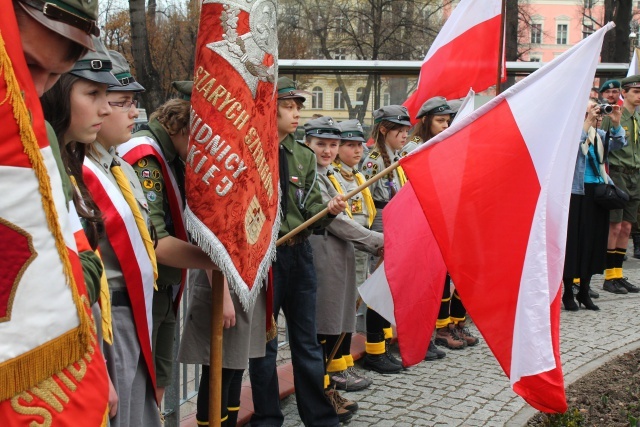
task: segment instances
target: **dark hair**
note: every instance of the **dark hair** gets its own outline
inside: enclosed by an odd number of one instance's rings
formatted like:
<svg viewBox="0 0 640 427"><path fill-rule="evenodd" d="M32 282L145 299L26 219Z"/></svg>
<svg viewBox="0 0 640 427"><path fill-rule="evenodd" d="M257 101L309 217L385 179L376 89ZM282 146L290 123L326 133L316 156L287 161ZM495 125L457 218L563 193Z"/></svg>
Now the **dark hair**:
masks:
<svg viewBox="0 0 640 427"><path fill-rule="evenodd" d="M83 179L82 166L88 145L74 141L65 143L64 134L68 131L71 120L71 102L70 98L72 87L80 78L70 74L63 74L52 88L41 97L42 106L45 118L53 128L60 145L61 157L68 176L78 184L74 186L73 197L74 204L79 215L84 220L83 227L92 248L96 249L103 226L101 213L87 189Z"/></svg>
<svg viewBox="0 0 640 427"><path fill-rule="evenodd" d="M167 130L168 135L175 135L184 130L184 129L188 129L190 117L190 102L182 99L175 98L167 101L151 114L150 121L155 119Z"/></svg>
<svg viewBox="0 0 640 427"><path fill-rule="evenodd" d="M387 121L382 121L375 124L371 132L371 137L374 141L376 147L380 153L382 157L385 169L391 165L391 161L388 154L386 147L385 140L385 134L383 134L381 129L383 128L387 130L387 133L396 130L402 129L405 125ZM389 181L393 181L393 171L386 175L386 177Z"/></svg>
<svg viewBox="0 0 640 427"><path fill-rule="evenodd" d="M291 98L281 99L277 101L278 103L278 107L283 106L281 105L286 104L291 101L295 102L295 103L299 109L303 109L304 107L304 98L299 97L301 98ZM280 117L280 114L278 110L278 117Z"/></svg>

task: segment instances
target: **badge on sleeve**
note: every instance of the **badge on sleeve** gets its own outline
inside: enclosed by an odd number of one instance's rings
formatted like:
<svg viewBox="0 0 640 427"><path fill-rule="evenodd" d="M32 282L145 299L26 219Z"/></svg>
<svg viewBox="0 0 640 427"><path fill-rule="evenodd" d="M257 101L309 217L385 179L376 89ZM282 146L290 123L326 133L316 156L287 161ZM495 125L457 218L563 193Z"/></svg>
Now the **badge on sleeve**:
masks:
<svg viewBox="0 0 640 427"><path fill-rule="evenodd" d="M153 188L154 186L154 185L153 181L149 179L145 179L143 182L143 186L144 188L149 190Z"/></svg>
<svg viewBox="0 0 640 427"><path fill-rule="evenodd" d="M150 178L151 174L150 170L148 169L143 169L141 172L141 176L144 178Z"/></svg>
<svg viewBox="0 0 640 427"><path fill-rule="evenodd" d="M157 200L157 196L156 196L155 192L151 191L149 191L146 193L146 197L150 202L154 202Z"/></svg>
<svg viewBox="0 0 640 427"><path fill-rule="evenodd" d="M138 159L137 166L144 168L148 165L148 160L144 158L143 158L139 160Z"/></svg>
<svg viewBox="0 0 640 427"><path fill-rule="evenodd" d="M160 171L156 169L155 169L151 171L151 177L154 179L160 179L161 175Z"/></svg>
<svg viewBox="0 0 640 427"><path fill-rule="evenodd" d="M372 162L368 162L366 165L367 168L371 168L373 165L373 163Z"/></svg>

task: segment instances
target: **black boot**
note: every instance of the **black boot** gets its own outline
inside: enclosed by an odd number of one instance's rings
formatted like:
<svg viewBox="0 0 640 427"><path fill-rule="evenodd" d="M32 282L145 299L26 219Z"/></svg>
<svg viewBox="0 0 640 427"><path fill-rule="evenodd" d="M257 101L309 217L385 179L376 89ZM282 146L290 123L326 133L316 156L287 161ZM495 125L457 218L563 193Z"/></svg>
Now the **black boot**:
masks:
<svg viewBox="0 0 640 427"><path fill-rule="evenodd" d="M570 311L578 311L579 308L575 301L572 289L573 283L573 278L567 278L563 280L564 287L564 291L562 296L562 300L565 310Z"/></svg>
<svg viewBox="0 0 640 427"><path fill-rule="evenodd" d="M595 311L599 311L599 307L594 304L589 295L589 289L590 279L585 280L581 278L579 294L575 297L579 305L584 305L586 309Z"/></svg>
<svg viewBox="0 0 640 427"><path fill-rule="evenodd" d="M633 257L639 259L640 259L640 233L632 233L631 235L633 242L634 248Z"/></svg>

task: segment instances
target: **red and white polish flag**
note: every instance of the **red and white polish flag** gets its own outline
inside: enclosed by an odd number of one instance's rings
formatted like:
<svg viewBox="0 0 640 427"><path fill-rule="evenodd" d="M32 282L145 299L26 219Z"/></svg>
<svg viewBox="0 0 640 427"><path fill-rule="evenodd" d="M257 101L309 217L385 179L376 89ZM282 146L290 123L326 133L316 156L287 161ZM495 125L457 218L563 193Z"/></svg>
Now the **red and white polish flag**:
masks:
<svg viewBox="0 0 640 427"><path fill-rule="evenodd" d="M559 346L560 295L571 185L582 122L604 35L614 24L608 25L420 147L401 161L437 243L447 268L468 311L509 379L514 390L536 409L548 412L563 412L567 409ZM400 325L400 315L415 319L434 318L438 304L398 313L399 301L419 300L419 296L409 294L419 287L403 283L404 288L393 289L396 278L390 276L393 272L415 269L415 265L389 268L391 254L387 249L385 271L394 301L395 320ZM400 216L385 216L385 226L418 214L405 212ZM422 279L422 288L443 289L440 280L427 283ZM407 243L418 233L416 229L405 228ZM543 108L552 97L555 101L554 108ZM398 328L401 353L404 359L401 332Z"/></svg>
<svg viewBox="0 0 640 427"><path fill-rule="evenodd" d="M477 91L483 91L495 84L497 80L500 50L501 18L502 0L462 0L454 10L440 31L426 55L421 68L417 89L403 104L408 110L412 121L419 109L426 100L435 96L443 96L449 100L464 97L467 93L468 88L472 87Z"/></svg>

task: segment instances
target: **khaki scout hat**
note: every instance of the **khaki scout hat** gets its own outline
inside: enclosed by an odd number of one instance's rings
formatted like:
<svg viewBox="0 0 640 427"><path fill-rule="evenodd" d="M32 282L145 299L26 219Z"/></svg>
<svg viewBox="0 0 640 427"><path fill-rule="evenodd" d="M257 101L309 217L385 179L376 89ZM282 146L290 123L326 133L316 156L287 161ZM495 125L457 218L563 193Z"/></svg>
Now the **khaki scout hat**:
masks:
<svg viewBox="0 0 640 427"><path fill-rule="evenodd" d="M418 119L427 115L443 115L455 113L450 107L445 98L441 96L431 98L424 103L417 114L416 119Z"/></svg>
<svg viewBox="0 0 640 427"><path fill-rule="evenodd" d="M635 87L640 87L640 75L634 75L625 78L621 80L621 84L624 89L627 89Z"/></svg>
<svg viewBox="0 0 640 427"><path fill-rule="evenodd" d="M89 52L74 64L73 69L68 73L94 82L120 87L122 86L118 79L112 73L112 62L107 50L101 40L96 37L92 40L96 50Z"/></svg>
<svg viewBox="0 0 640 427"><path fill-rule="evenodd" d="M277 82L278 96L278 100L300 98L298 99L306 100L305 95L311 95L311 93L302 90L298 90L296 83L291 79L287 77L280 77Z"/></svg>
<svg viewBox="0 0 640 427"><path fill-rule="evenodd" d="M354 141L365 142L364 131L360 122L356 118L351 120L347 120L337 123L341 131L341 141L345 142L348 141Z"/></svg>
<svg viewBox="0 0 640 427"><path fill-rule="evenodd" d="M373 112L374 123L379 123L383 121L386 121L406 126L411 126L409 114L405 106L397 105L390 105L381 108Z"/></svg>
<svg viewBox="0 0 640 427"><path fill-rule="evenodd" d="M171 83L174 89L175 89L182 95L181 98L185 100L190 101L193 87L193 81L175 81Z"/></svg>
<svg viewBox="0 0 640 427"><path fill-rule="evenodd" d="M96 21L98 14L98 0L17 0L19 4L26 13L45 27L91 50L95 49L91 36L99 37L100 31Z"/></svg>
<svg viewBox="0 0 640 427"><path fill-rule="evenodd" d="M341 139L341 130L331 117L324 116L319 118L307 121L304 126L305 133L307 136L325 139Z"/></svg>
<svg viewBox="0 0 640 427"><path fill-rule="evenodd" d="M107 89L110 91L144 92L145 88L135 80L131 73L129 64L122 54L113 50L109 50L108 53L111 59L113 67L112 72L122 86L112 86Z"/></svg>

